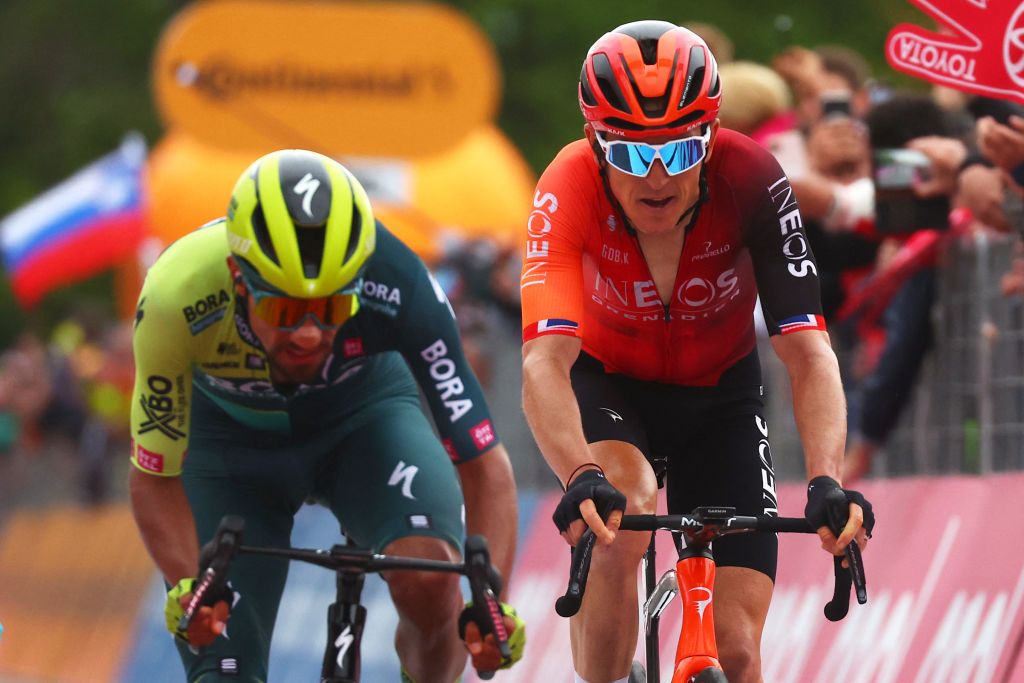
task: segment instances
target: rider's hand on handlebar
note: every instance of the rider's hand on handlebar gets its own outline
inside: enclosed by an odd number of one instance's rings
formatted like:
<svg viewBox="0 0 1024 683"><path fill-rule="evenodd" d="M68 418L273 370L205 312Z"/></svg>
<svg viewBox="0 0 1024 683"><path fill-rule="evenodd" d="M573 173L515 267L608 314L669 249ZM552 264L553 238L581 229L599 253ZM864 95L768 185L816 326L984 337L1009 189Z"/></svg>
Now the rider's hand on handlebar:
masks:
<svg viewBox="0 0 1024 683"><path fill-rule="evenodd" d="M511 606L501 603L503 620L508 636L508 642L512 657L508 662L504 662L493 634L489 634L482 638L477 624L465 616L459 618L464 629L461 634L472 661L472 666L478 671L493 671L510 668L523 657L526 640L526 623Z"/></svg>
<svg viewBox="0 0 1024 683"><path fill-rule="evenodd" d="M180 621L193 597L192 591L197 579L187 578L182 580L168 592L165 607L165 618L168 631L179 640L193 648L209 646L218 636L224 633L230 613L233 597L230 592L222 599L214 601L212 605L205 605L198 608L186 630L179 629Z"/></svg>
<svg viewBox="0 0 1024 683"><path fill-rule="evenodd" d="M859 491L842 489L833 478L825 476L819 476L809 481L807 493L808 499L805 509L805 517L816 530L822 542L822 548L833 555L842 556L851 541L855 539L861 550L865 549L875 524L875 518L871 505ZM840 490L845 497L848 507L843 516L848 517L838 537L830 525L827 496L833 490Z"/></svg>
<svg viewBox="0 0 1024 683"><path fill-rule="evenodd" d="M601 469L588 469L571 479L553 514L553 520L564 539L574 547L588 526L593 530L598 540L605 545L610 544L614 539L626 507L626 497L607 481Z"/></svg>

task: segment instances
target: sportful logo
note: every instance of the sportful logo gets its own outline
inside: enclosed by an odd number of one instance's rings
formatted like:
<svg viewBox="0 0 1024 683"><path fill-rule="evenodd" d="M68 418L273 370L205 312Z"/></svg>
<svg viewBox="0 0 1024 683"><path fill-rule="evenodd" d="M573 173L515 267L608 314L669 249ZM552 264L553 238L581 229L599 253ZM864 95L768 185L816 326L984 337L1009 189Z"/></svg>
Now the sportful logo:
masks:
<svg viewBox="0 0 1024 683"><path fill-rule="evenodd" d="M301 205L308 216L313 217L311 207L311 203L314 195L320 186L320 180L313 177L312 174L307 172L294 187L292 191L296 194L305 194Z"/></svg>
<svg viewBox="0 0 1024 683"><path fill-rule="evenodd" d="M400 461L391 476L388 482L388 486L396 486L401 484L401 491L403 496L412 500L416 499L411 492L411 488L414 478L418 472L418 467L413 465L406 466L404 461Z"/></svg>
<svg viewBox="0 0 1024 683"><path fill-rule="evenodd" d="M619 421L623 421L623 418L615 411L609 408L603 407L598 408L604 411L611 417L613 423Z"/></svg>

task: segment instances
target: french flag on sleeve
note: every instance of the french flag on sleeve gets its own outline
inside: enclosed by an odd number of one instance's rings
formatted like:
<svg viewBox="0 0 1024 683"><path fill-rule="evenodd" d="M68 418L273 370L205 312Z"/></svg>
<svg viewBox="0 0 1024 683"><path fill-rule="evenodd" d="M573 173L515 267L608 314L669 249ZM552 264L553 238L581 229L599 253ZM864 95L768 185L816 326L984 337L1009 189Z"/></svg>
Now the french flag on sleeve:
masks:
<svg viewBox="0 0 1024 683"><path fill-rule="evenodd" d="M0 221L0 248L13 291L23 306L30 307L52 289L84 279L133 256L144 234L142 177L147 151L141 135L134 134L126 137L120 148L85 167L66 180L42 194Z"/></svg>
<svg viewBox="0 0 1024 683"><path fill-rule="evenodd" d="M524 342L545 334L562 334L572 336L577 336L579 326L577 322L565 319L543 319L535 323L529 325L524 328L523 337Z"/></svg>
<svg viewBox="0 0 1024 683"><path fill-rule="evenodd" d="M779 322L778 325L782 334L786 334L804 330L826 330L825 318L819 315L800 315L785 319Z"/></svg>

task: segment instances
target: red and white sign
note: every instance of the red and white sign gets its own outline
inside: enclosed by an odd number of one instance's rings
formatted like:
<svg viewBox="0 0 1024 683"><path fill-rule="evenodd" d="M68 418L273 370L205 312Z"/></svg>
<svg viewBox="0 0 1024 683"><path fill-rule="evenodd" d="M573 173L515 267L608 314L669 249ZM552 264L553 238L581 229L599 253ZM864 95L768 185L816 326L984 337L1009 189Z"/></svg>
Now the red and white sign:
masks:
<svg viewBox="0 0 1024 683"><path fill-rule="evenodd" d="M1024 545L1018 541L1020 514L1010 505L996 506L995 502L1024 500L1024 473L998 476L905 479L865 483L860 489L874 504L879 524L865 554L869 601L866 605L852 604L847 618L835 624L827 621L821 610L832 594L832 562L821 550L816 535L781 535L778 579L762 643L764 680L776 683L943 683L1024 681L1024 657L1016 652L1024 627ZM566 589L569 554L549 518L559 496L551 495L539 502L512 577L510 601L530 625L524 660L502 676L505 683L545 680L573 680L567 621L554 614L554 602ZM663 680L668 680L680 623L678 600L661 617ZM782 515L800 516L804 501L803 485L785 485L779 490ZM670 568L675 557L668 534L662 534L658 557L659 573ZM637 656L643 660L643 645L638 643Z"/></svg>
<svg viewBox="0 0 1024 683"><path fill-rule="evenodd" d="M898 70L934 83L994 98L1014 99L1024 103L1024 3L1017 0L909 0L915 5L935 19L946 32L940 33L909 24L899 24L889 33L886 43L886 56L891 65Z"/></svg>
<svg viewBox="0 0 1024 683"><path fill-rule="evenodd" d="M492 424L490 419L486 419L478 424L470 428L470 433L473 440L478 449L482 450L492 444L495 440L495 436Z"/></svg>
<svg viewBox="0 0 1024 683"><path fill-rule="evenodd" d="M164 457L162 454L150 451L135 443L136 461L140 468L147 471L159 474L164 473Z"/></svg>

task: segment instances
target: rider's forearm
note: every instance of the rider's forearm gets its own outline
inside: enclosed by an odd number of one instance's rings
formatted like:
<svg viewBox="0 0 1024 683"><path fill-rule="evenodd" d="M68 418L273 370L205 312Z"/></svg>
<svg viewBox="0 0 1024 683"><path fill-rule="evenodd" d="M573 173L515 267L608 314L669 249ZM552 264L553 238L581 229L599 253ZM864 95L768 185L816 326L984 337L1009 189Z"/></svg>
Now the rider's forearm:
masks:
<svg viewBox="0 0 1024 683"><path fill-rule="evenodd" d="M826 346L821 350L808 354L797 361L787 363L792 389L794 415L804 449L806 470L808 479L824 475L840 481L846 440L846 407L837 360L830 347Z"/></svg>
<svg viewBox="0 0 1024 683"><path fill-rule="evenodd" d="M482 534L487 540L492 563L501 573L504 580L501 599L506 599L515 554L518 520L516 488L507 452L503 445L498 444L482 455L457 467L463 489L466 511L467 533L472 534Z"/></svg>
<svg viewBox="0 0 1024 683"><path fill-rule="evenodd" d="M129 491L133 515L147 550L167 582L173 586L182 578L196 576L198 569L198 544L192 512L179 477L160 477L144 473L132 466L129 477Z"/></svg>
<svg viewBox="0 0 1024 683"><path fill-rule="evenodd" d="M526 357L523 366L523 406L525 415L534 437L546 461L563 485L575 469L586 462L589 451L583 431L580 412L568 372L557 360L546 357Z"/></svg>

